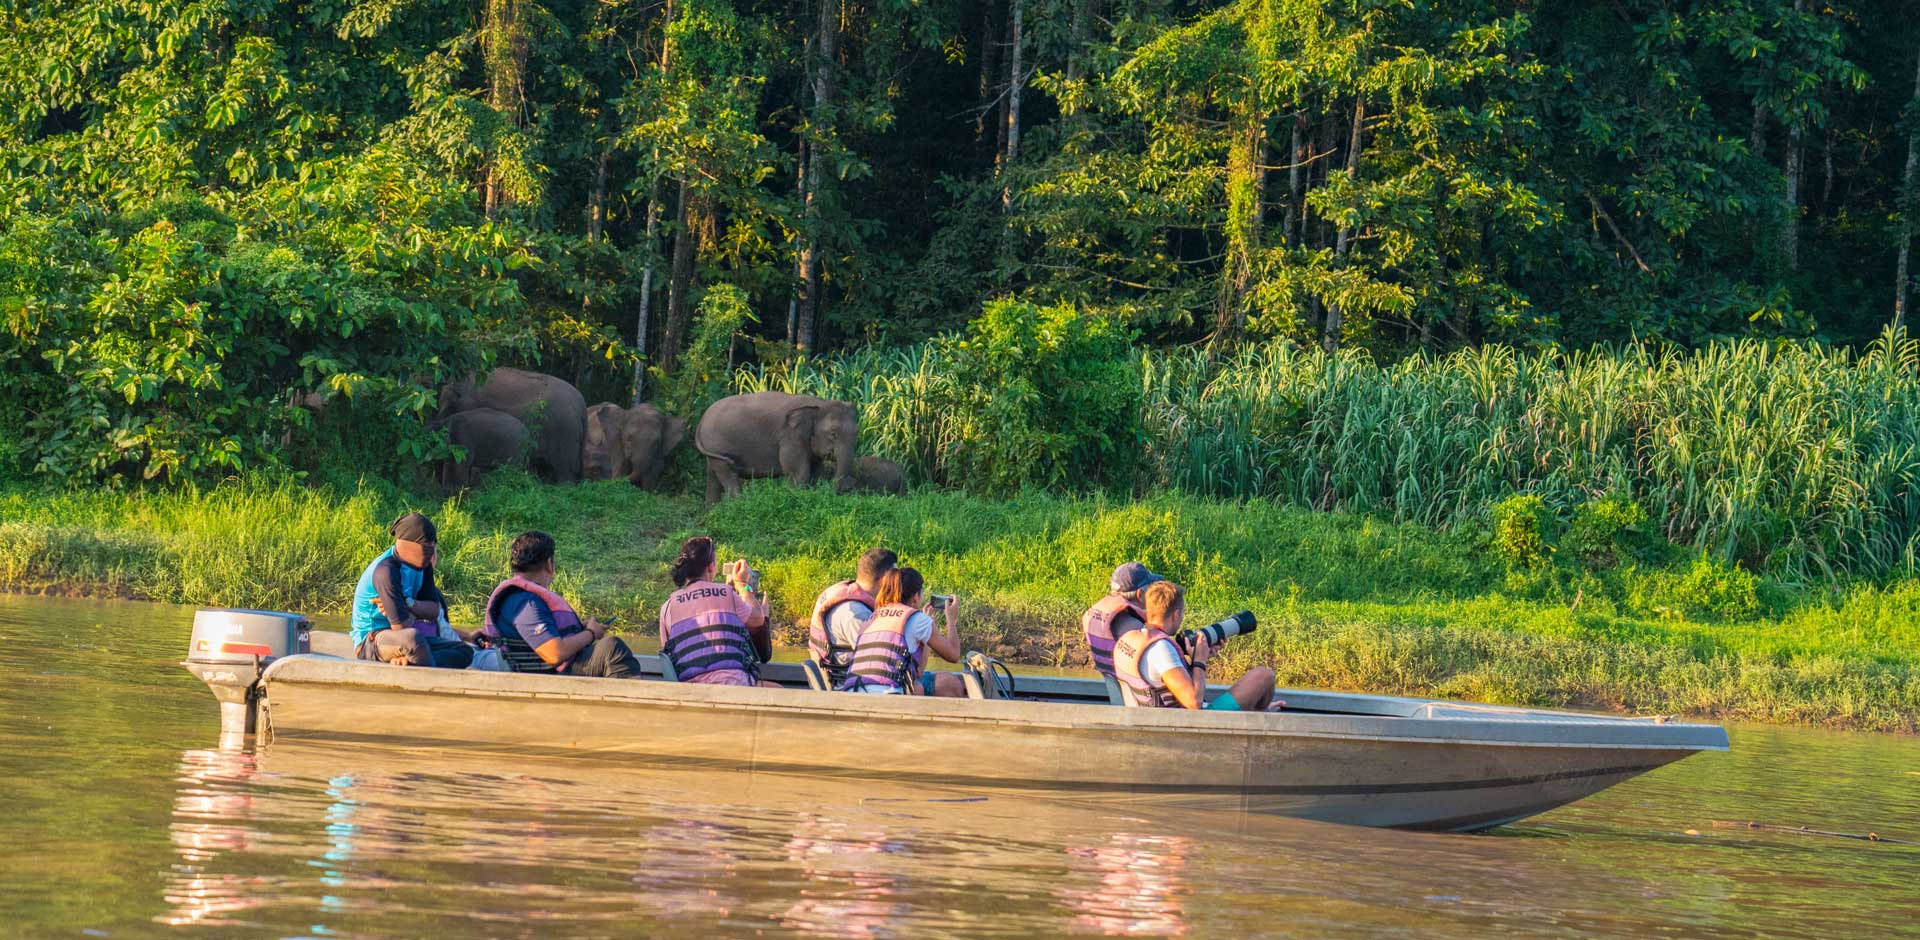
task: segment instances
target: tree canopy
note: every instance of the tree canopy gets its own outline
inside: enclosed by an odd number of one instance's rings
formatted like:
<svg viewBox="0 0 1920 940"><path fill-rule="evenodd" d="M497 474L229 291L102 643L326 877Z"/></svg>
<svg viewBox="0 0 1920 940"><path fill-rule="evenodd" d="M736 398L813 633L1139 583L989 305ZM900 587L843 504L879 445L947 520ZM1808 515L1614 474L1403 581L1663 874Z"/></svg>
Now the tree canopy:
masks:
<svg viewBox="0 0 1920 940"><path fill-rule="evenodd" d="M1915 170L1920 22L1891 0L1206 0L823 0L775 4L746 0L0 0L0 383L15 406L0 414L0 466L65 478L198 478L305 461L315 423L351 427L369 469L431 458L437 445L415 433L441 382L504 361L573 378L592 398L629 398L643 375L673 382L684 353L711 370L706 310L745 331L760 362L959 332L991 301L1104 320L1148 343L1226 346L1277 339L1386 356L1489 344L1566 348L1639 339L1693 346L1732 336L1790 337L1861 346L1904 310Z"/></svg>

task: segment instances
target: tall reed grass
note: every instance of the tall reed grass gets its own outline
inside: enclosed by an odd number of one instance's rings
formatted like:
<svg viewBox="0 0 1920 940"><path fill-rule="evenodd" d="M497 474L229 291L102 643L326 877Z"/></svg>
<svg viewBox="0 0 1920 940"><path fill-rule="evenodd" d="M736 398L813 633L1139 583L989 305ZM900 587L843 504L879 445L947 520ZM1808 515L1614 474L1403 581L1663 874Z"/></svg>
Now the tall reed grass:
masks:
<svg viewBox="0 0 1920 940"><path fill-rule="evenodd" d="M1248 347L1217 361L1196 350L1141 352L1140 460L1134 493L1171 490L1215 498L1265 498L1314 509L1366 513L1442 527L1483 520L1490 505L1513 494L1536 494L1565 517L1587 501L1614 494L1639 501L1667 538L1723 559L1803 578L1912 573L1920 534L1920 342L1880 342L1862 354L1807 344L1738 341L1687 352L1634 345L1612 350L1524 352L1493 346L1382 365L1353 350L1334 354L1284 343ZM968 379L930 344L903 350L867 350L774 373L746 372L736 377L741 389L780 388L859 402L866 449L903 461L921 480L968 486L948 473L957 420L940 409ZM968 439L967 447L994 446L991 435Z"/></svg>

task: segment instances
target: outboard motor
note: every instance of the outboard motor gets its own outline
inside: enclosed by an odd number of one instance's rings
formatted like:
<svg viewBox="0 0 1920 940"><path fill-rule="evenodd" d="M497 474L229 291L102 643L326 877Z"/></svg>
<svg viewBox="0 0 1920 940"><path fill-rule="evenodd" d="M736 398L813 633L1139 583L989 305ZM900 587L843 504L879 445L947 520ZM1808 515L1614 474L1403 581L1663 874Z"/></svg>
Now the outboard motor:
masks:
<svg viewBox="0 0 1920 940"><path fill-rule="evenodd" d="M196 612L185 668L208 685L221 705L222 744L238 744L255 731L257 684L262 669L279 657L309 652L311 623L301 614L249 609L203 609Z"/></svg>

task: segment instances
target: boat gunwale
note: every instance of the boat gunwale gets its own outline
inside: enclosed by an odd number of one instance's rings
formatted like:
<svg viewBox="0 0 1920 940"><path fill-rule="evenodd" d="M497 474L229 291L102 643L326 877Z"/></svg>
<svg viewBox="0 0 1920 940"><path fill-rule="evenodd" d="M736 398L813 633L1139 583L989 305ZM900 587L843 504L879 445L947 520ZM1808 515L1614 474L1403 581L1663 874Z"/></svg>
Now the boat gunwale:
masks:
<svg viewBox="0 0 1920 940"><path fill-rule="evenodd" d="M1296 694L1423 704L1429 702L1489 709L1473 717L1423 717L1307 711L1269 713L1202 710L1163 714L1161 709L1124 709L1096 701L1016 701L861 695L790 688L773 689L530 674L422 669L315 653L283 657L269 664L260 678L270 706L274 683L344 685L411 694L533 700L594 704L693 707L759 714L774 706L824 719L859 718L966 725L991 722L1016 727L1078 731L1142 731L1182 735L1224 735L1271 739L1304 738L1436 745L1686 751L1728 750L1726 731L1718 725L1688 722L1658 722L1644 718L1599 716L1467 703L1299 690ZM1068 705L1093 706L1063 717L1051 711ZM791 695L818 695L796 710ZM1578 730L1574 740L1553 740Z"/></svg>

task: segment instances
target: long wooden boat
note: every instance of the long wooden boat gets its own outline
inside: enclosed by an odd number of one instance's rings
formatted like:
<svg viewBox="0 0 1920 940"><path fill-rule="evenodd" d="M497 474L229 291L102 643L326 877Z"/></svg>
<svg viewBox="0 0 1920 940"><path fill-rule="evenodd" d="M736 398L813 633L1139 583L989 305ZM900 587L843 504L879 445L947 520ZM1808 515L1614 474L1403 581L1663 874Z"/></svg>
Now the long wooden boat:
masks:
<svg viewBox="0 0 1920 940"><path fill-rule="evenodd" d="M800 663L769 663L761 670L786 688L736 688L661 681L658 657L641 656L648 677L639 681L403 667L352 659L345 634L314 632L288 650L239 642L223 657L218 625L197 632L187 666L208 683L225 707L224 732L263 745L290 740L317 740L526 757L582 757L686 768L705 768L1048 794L1080 802L1151 803L1268 813L1360 825L1460 831L1482 830L1543 812L1700 751L1727 749L1725 729L1705 724L1384 696L1283 689L1284 713L1116 707L1101 679L1015 676L1011 698L945 699L813 691Z"/></svg>

